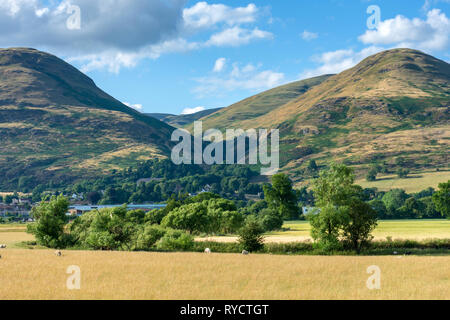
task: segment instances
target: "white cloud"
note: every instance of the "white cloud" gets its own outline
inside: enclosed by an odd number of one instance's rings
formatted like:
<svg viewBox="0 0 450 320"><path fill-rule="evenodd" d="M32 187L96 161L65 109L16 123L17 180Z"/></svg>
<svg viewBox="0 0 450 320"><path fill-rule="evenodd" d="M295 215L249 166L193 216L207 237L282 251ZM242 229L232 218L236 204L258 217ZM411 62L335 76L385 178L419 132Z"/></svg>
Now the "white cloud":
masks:
<svg viewBox="0 0 450 320"><path fill-rule="evenodd" d="M318 34L316 33L310 32L306 30L301 34L302 39L308 41L318 38Z"/></svg>
<svg viewBox="0 0 450 320"><path fill-rule="evenodd" d="M300 76L301 79L309 78L326 74L336 74L353 67L364 59L372 55L384 50L382 47L371 46L360 51L355 51L351 49L345 50L338 50L324 53L319 56L316 56L312 59L321 65L315 69L307 70L303 72Z"/></svg>
<svg viewBox="0 0 450 320"><path fill-rule="evenodd" d="M250 4L246 7L240 7L234 8L221 4L209 4L206 2L199 2L191 7L183 10L183 15L185 26L189 29L202 29L212 27L220 23L224 23L230 26L243 24L246 23L252 23L256 21L256 17L258 13L258 9L255 4Z"/></svg>
<svg viewBox="0 0 450 320"><path fill-rule="evenodd" d="M235 27L226 29L222 31L211 36L210 40L205 44L208 46L216 46L220 47L225 46L239 46L245 44L247 44L251 41L257 39L272 39L273 35L272 33L255 28L253 30L245 29L237 26Z"/></svg>
<svg viewBox="0 0 450 320"><path fill-rule="evenodd" d="M0 42L4 47L19 46L34 47L51 52L81 65L81 69L86 72L98 69L104 69L117 74L122 67L129 68L135 67L142 59L157 59L163 54L196 50L213 46L235 46L247 44L254 40L271 38L273 34L248 25L257 23L260 10L255 4L250 4L245 7L234 7L222 4L209 4L205 2L199 2L190 7L185 7L187 0L65 0L59 1L33 0L0 0ZM81 8L81 28L77 30L69 30L66 23L71 14L67 12L69 5L75 5ZM195 41L189 39L193 36L197 37Z"/></svg>
<svg viewBox="0 0 450 320"><path fill-rule="evenodd" d="M124 105L125 103L125 105L138 111L142 111L143 109L143 105L141 104L132 104L127 102L123 102Z"/></svg>
<svg viewBox="0 0 450 320"><path fill-rule="evenodd" d="M220 58L216 60L213 70L213 72L222 72L226 64L226 58Z"/></svg>
<svg viewBox="0 0 450 320"><path fill-rule="evenodd" d="M232 71L221 76L213 76L194 79L199 85L192 91L200 98L213 95L222 95L227 92L238 90L247 90L252 91L268 89L278 86L283 82L285 75L281 73L271 70L259 70L262 66L255 66L252 64L248 64L242 67L235 63L234 62Z"/></svg>
<svg viewBox="0 0 450 320"><path fill-rule="evenodd" d="M381 22L377 30L369 30L358 39L366 44L379 45L393 45L397 47L406 47L418 49L426 51L444 50L449 46L450 24L450 19L438 9L433 9L427 13L427 19L423 20L418 18L409 19L403 16L399 15L392 19L386 20Z"/></svg>
<svg viewBox="0 0 450 320"><path fill-rule="evenodd" d="M399 15L394 18L380 22L378 29L374 30L369 30L359 37L360 42L370 46L358 51L351 49L346 49L326 52L318 56L313 57L313 60L319 64L318 68L307 70L300 74L301 79L308 78L325 74L333 74L341 72L354 66L369 56L385 50L396 48L407 48L416 49L431 53L434 51L442 51L447 49L449 45L450 25L450 19L438 9L433 9L427 13L427 20L416 18L410 19L403 16Z"/></svg>
<svg viewBox="0 0 450 320"><path fill-rule="evenodd" d="M201 106L193 108L185 108L182 112L181 114L183 115L187 115L196 113L206 110L206 108Z"/></svg>

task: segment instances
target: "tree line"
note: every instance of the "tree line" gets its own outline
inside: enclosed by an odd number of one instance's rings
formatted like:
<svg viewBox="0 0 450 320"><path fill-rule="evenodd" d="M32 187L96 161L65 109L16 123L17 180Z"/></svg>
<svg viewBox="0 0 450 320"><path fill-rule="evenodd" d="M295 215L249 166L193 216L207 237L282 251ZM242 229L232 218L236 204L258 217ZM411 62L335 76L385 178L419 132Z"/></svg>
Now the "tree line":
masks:
<svg viewBox="0 0 450 320"><path fill-rule="evenodd" d="M57 248L70 247L99 250L188 250L193 247L193 235L216 235L239 234L242 246L247 250L256 251L263 247L263 234L269 231L281 229L284 221L301 217L302 213L298 200L299 191L294 189L292 182L286 174L278 174L272 177L272 184L264 186L265 200L239 207L235 201L223 198L219 195L207 192L194 196L171 197L165 208L151 211L146 213L141 210L127 211L126 206L110 209L94 210L72 220L66 215L69 204L68 199L62 195L43 200L39 206L34 207L32 213L37 222L28 225L28 231L35 235L38 244L48 247ZM310 221L312 228L311 235L315 241L314 245L325 252L343 250L349 248L359 253L372 239L371 233L377 225L379 215L373 201L368 201L367 191L354 183L355 177L352 169L344 165L333 163L328 170L322 171L318 178L314 180L312 190L315 200L315 210L303 217ZM450 217L450 181L439 185L440 190L431 196L432 202L441 215Z"/></svg>

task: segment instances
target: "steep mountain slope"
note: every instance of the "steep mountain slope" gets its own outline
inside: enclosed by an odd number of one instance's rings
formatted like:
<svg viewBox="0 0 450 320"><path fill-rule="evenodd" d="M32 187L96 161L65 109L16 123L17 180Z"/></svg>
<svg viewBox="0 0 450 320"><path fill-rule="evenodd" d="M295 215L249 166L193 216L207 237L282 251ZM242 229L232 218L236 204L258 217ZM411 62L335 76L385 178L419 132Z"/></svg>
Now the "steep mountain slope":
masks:
<svg viewBox="0 0 450 320"><path fill-rule="evenodd" d="M139 113L113 98L98 88L92 80L64 61L52 55L32 49L20 48L0 49L0 176L0 186L13 187L19 183L18 179L36 184L52 180L60 182L70 181L77 177L101 173L105 170L120 169L142 159L165 156L169 152L172 127L162 122Z"/></svg>
<svg viewBox="0 0 450 320"><path fill-rule="evenodd" d="M168 124L175 127L182 127L191 124L191 123L209 115L218 111L223 108L216 108L214 109L209 109L198 112L192 114L178 115L158 113L147 113L146 115L167 123Z"/></svg>
<svg viewBox="0 0 450 320"><path fill-rule="evenodd" d="M306 160L313 159L325 162L331 159L340 160L364 171L372 163L385 161L387 165L394 167L398 157L405 157L406 165L412 168L433 167L447 167L450 134L449 125L450 87L450 64L418 51L407 49L394 49L377 54L366 59L353 68L329 78L295 98L280 106L251 119L229 117L226 125L231 128L280 128L282 137L281 148L281 157L286 169L293 171L303 168ZM220 114L240 114L239 104L222 110ZM204 119L204 126L209 127L217 124L213 115Z"/></svg>

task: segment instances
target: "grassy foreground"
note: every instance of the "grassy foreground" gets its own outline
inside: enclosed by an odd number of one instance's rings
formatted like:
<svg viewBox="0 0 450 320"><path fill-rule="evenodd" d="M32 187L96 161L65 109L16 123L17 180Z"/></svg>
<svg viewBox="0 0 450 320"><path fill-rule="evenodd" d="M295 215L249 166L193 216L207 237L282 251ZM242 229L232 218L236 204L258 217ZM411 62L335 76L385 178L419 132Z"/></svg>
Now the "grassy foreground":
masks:
<svg viewBox="0 0 450 320"><path fill-rule="evenodd" d="M338 257L287 256L219 254L175 253L167 254L155 253L105 252L64 251L62 257L56 257L51 250L3 250L0 262L0 299L182 299L359 299L450 299L450 257ZM68 276L66 269L73 264L81 268L81 290L69 290L65 287ZM381 270L381 290L370 290L365 286L368 278L367 268L373 265L379 266Z"/></svg>

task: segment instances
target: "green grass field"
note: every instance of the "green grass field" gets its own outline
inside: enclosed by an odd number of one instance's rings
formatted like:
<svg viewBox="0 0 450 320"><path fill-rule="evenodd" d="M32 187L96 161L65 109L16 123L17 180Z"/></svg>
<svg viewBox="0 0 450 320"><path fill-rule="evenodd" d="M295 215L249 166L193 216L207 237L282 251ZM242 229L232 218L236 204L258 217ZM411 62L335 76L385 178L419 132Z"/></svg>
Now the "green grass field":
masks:
<svg viewBox="0 0 450 320"><path fill-rule="evenodd" d="M419 192L433 186L436 190L440 182L441 183L446 182L450 180L450 171L440 171L438 172L435 171L431 172L427 172L412 174L407 178L403 179L399 179L396 175L379 176L375 182L369 182L364 179L358 180L355 182L365 188L372 188L376 187L381 191L388 191L392 189L404 189L408 193L414 193Z"/></svg>
<svg viewBox="0 0 450 320"><path fill-rule="evenodd" d="M415 239L438 238L450 238L450 220L384 220L379 222L378 226L372 234L377 238L383 238L390 237L394 238ZM305 237L309 237L311 228L309 222L305 221L293 221L289 222L287 221L283 227L286 231L282 231L269 233L269 236Z"/></svg>
<svg viewBox="0 0 450 320"><path fill-rule="evenodd" d="M446 239L450 238L450 220L439 219L441 220L387 220L379 221L378 226L373 233L375 239L384 240L388 237L392 237L392 239L408 239L413 240L436 239ZM285 223L282 231L271 232L266 234L265 242L274 243L283 243L303 241L311 239L310 234L311 227L308 221L291 221ZM226 236L228 237L210 237L197 240L203 240L225 242L233 242L237 240L237 237Z"/></svg>

